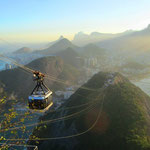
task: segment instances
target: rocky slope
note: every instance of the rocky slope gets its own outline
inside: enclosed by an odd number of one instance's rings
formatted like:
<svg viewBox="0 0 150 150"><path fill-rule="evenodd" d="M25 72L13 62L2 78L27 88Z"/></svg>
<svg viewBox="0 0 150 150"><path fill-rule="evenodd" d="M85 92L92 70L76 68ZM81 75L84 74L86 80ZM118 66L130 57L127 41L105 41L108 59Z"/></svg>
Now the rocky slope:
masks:
<svg viewBox="0 0 150 150"><path fill-rule="evenodd" d="M134 85L121 75L117 73L102 73L102 72L93 76L85 85L89 90L80 88L75 94L71 96L66 103L62 107L63 110L56 112L50 112L40 119L43 121L47 121L47 123L42 125L40 130L35 129L32 134L40 138L46 138L61 137L65 136L72 135L86 131L90 128L89 132L80 136L76 136L71 138L62 139L56 140L58 139L43 139L37 144L32 141L28 143L38 145L40 150L47 150L51 149L60 150L84 150L82 149L91 150L132 150L149 150L150 148L150 99L144 92ZM53 123L47 120L49 120L53 118L57 118L79 112L82 111L84 111L69 119ZM84 106L72 109L65 109L65 107L70 107L92 102L91 104ZM91 128L94 122L96 124ZM46 127L43 128L43 125L46 125Z"/></svg>

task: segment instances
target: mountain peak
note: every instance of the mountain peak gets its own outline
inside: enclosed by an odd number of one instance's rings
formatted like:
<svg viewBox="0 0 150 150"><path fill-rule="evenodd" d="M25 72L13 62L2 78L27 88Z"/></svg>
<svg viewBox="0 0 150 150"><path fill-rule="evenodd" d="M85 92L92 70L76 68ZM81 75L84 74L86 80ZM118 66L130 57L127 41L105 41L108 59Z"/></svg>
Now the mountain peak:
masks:
<svg viewBox="0 0 150 150"><path fill-rule="evenodd" d="M125 82L129 82L129 80L124 77L119 73L115 72L100 72L96 74L87 82L88 83L84 86L90 87L89 86L95 89L96 88L101 88L102 86L107 87L111 85L113 85L113 86L119 83ZM97 84L92 84L95 82L97 82Z"/></svg>
<svg viewBox="0 0 150 150"><path fill-rule="evenodd" d="M63 37L65 36L61 35L58 40L61 40L65 38Z"/></svg>
<svg viewBox="0 0 150 150"><path fill-rule="evenodd" d="M67 38L63 38L61 39L56 43L55 44L61 43L64 44L72 44L71 41L70 42Z"/></svg>
<svg viewBox="0 0 150 150"><path fill-rule="evenodd" d="M73 45L71 41L70 41L66 38L64 38L60 37L63 38L59 40L52 45L47 48L47 49L40 51L40 53L45 55L46 54L47 55L52 54L50 55L55 54L56 54L56 53L64 50L68 48L68 47L72 48L76 50L77 48L77 46Z"/></svg>
<svg viewBox="0 0 150 150"><path fill-rule="evenodd" d="M74 40L78 38L83 38L89 36L89 35L84 33L84 32L81 31L79 32L76 34L75 33Z"/></svg>

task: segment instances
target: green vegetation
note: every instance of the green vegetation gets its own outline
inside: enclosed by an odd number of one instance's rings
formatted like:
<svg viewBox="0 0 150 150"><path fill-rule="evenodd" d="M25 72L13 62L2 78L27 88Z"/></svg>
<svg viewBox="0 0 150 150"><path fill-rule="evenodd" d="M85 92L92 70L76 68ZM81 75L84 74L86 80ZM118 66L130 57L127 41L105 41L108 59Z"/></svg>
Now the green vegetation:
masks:
<svg viewBox="0 0 150 150"><path fill-rule="evenodd" d="M95 135L97 140L99 141L99 145L103 145L102 148L104 150L112 149L133 150L133 149L140 150L144 150L148 148L150 148L150 143L149 139L148 130L149 128L147 119L149 119L149 116L147 116L148 111L145 104L146 102L149 107L150 105L150 99L139 89L128 82L124 82L126 83L118 83L117 85L109 87L106 93L105 101L104 106L104 111L107 115L109 119L110 124L108 129L105 133L100 136Z"/></svg>
<svg viewBox="0 0 150 150"><path fill-rule="evenodd" d="M149 114L150 102L150 98L142 91L138 88L132 84L125 78L121 75L116 73L112 84L110 85L101 93L101 88L104 84L104 83L108 78L109 73L101 73L97 74L85 84L86 87L95 89L97 91L90 91L83 89L79 89L66 103L62 108L72 106L76 106L88 102L93 102L97 99L100 103L95 103L92 110L89 110L82 114L71 119L56 123L47 123L47 128L43 130L39 131L35 130L33 135L35 135L41 138L47 137L45 138L51 137L71 135L75 133L79 133L87 130L95 121L97 117L101 107L101 103L104 95L103 110L99 119L95 127L89 132L81 136L62 140L48 141L40 141L39 149L59 149L67 149L71 144L75 143L72 149L76 149L97 150L97 149L104 150L150 150L150 138L149 134L150 124L149 120L150 118ZM54 118L57 118L63 115L69 115L76 112L81 111L89 106L83 106L85 107L78 108L71 110L66 110L59 112L55 113L49 113L40 119L44 121Z"/></svg>
<svg viewBox="0 0 150 150"><path fill-rule="evenodd" d="M30 111L25 111L25 112L21 114L15 109L15 104L16 106L17 102L16 100L10 100L8 101L6 97L2 97L4 98L0 98L0 135L0 150L8 150L12 148L13 150L13 146L11 144L15 145L16 148L19 145L26 146L26 140L20 141L19 140L17 141L16 139L20 139L20 138L24 139L28 139L28 138L31 133L31 132L26 126L26 122L32 121L33 117L32 113L28 112ZM37 138L35 137L31 137L35 139Z"/></svg>
<svg viewBox="0 0 150 150"><path fill-rule="evenodd" d="M19 68L15 68L17 69L8 70L0 72L0 126L0 143L4 143L0 149L9 149L10 147L9 143L10 144L22 145L26 145L26 140L20 141L9 141L9 139L28 139L31 132L30 127L26 127L26 123L30 122L31 124L32 122L34 117L38 117L37 116L28 111L22 112L22 114L19 114L15 107L17 107L18 101L22 102L27 100L27 95L31 94L30 93L33 88L34 84L32 77L32 72L31 74L24 71ZM54 57L46 57L38 59L34 61L27 65L30 68L41 71L42 72L50 75L57 79L61 79L69 85L76 82L81 74L79 70L75 67L69 64L64 63L64 62L61 58L53 56ZM65 87L65 85L61 83L57 83L50 78L50 80L46 79L45 80L46 84L53 90L66 88ZM45 126L46 125L35 128L39 131L43 130L47 127ZM38 137L34 136L30 136L31 139L35 139ZM13 98L9 96L13 93L14 97ZM38 141L35 140L36 145ZM7 91L7 95L5 92L3 91Z"/></svg>

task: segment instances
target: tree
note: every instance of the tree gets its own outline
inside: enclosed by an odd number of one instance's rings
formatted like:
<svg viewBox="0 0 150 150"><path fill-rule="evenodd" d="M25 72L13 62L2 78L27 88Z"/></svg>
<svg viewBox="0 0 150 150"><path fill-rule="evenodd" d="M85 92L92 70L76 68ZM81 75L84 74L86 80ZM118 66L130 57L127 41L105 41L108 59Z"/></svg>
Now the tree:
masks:
<svg viewBox="0 0 150 150"><path fill-rule="evenodd" d="M24 113L20 114L15 108L18 102L17 100L6 100L8 99L4 96L5 97L0 98L0 150L7 150L12 147L16 146L25 145L25 146L27 145L26 142L27 142L26 140L18 141L15 139L28 139L31 134L31 131L26 129L26 122L28 122L32 120L33 118L32 113L29 111L25 111Z"/></svg>

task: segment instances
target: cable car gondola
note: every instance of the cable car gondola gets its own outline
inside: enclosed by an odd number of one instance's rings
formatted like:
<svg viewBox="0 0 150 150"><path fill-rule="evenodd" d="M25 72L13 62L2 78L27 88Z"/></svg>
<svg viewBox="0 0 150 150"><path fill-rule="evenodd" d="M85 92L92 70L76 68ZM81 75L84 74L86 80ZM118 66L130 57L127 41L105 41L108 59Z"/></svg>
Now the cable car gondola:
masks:
<svg viewBox="0 0 150 150"><path fill-rule="evenodd" d="M38 71L34 71L33 74L34 78L35 77L34 81L38 82L37 83L31 94L28 99L29 104L29 108L32 109L42 110L48 107L48 106L53 104L52 99L52 91L50 91L50 89L45 85L43 81L44 81L44 79L45 75Z"/></svg>

